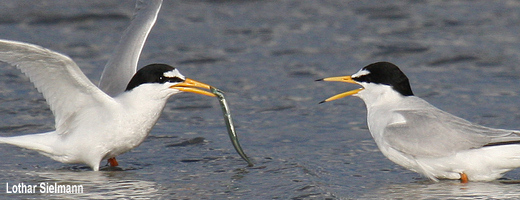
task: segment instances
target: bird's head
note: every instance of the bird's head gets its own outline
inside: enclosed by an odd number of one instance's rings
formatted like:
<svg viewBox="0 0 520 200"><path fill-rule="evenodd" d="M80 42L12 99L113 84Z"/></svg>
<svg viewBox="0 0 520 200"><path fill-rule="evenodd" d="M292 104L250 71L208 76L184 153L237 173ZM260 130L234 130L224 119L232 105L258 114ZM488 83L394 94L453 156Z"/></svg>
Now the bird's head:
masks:
<svg viewBox="0 0 520 200"><path fill-rule="evenodd" d="M130 81L125 91L131 91L139 87L144 86L155 87L162 91L165 91L169 95L181 92L188 92L211 96L215 97L215 95L208 91L202 89L210 90L210 85L187 78L181 74L178 70L171 66L164 64L151 64L144 67L137 71Z"/></svg>
<svg viewBox="0 0 520 200"><path fill-rule="evenodd" d="M405 74L394 64L387 62L378 62L366 66L356 73L350 76L344 76L324 78L316 81L335 81L351 83L360 85L363 87L333 96L319 103L322 103L335 100L352 95L361 97L365 102L376 95L378 96L384 93L390 92L398 94L401 96L414 96L410 86L409 81Z"/></svg>

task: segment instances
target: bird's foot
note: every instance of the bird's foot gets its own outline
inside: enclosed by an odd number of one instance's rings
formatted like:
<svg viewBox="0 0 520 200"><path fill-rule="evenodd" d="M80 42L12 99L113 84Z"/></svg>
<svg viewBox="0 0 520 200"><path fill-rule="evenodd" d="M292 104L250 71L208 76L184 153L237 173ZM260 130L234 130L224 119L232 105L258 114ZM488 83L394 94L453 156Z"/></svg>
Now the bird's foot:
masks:
<svg viewBox="0 0 520 200"><path fill-rule="evenodd" d="M460 172L460 182L463 183L468 183L469 181L468 177L467 176L463 171L461 174Z"/></svg>
<svg viewBox="0 0 520 200"><path fill-rule="evenodd" d="M109 163L111 167L115 167L118 166L118 163L115 157L110 158L108 159L108 163Z"/></svg>

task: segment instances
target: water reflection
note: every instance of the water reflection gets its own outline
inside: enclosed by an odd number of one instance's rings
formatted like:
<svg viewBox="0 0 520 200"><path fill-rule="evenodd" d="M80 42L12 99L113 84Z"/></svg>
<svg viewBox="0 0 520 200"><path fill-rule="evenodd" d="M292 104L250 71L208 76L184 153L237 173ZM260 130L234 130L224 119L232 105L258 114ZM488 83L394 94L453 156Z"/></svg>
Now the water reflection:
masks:
<svg viewBox="0 0 520 200"><path fill-rule="evenodd" d="M471 182L466 184L462 184L457 181L444 180L439 182L435 182L421 183L415 182L403 184L391 184L382 186L374 191L367 194L362 197L363 198L408 199L429 199L436 198L445 199L449 198L466 199L500 199L517 198L520 191L519 182L511 181L476 182Z"/></svg>

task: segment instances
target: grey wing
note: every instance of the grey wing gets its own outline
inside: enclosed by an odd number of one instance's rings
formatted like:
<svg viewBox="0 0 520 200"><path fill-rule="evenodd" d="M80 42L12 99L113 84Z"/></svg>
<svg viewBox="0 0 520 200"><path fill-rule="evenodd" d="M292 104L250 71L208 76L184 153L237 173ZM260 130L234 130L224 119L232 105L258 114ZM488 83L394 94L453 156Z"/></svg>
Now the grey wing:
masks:
<svg viewBox="0 0 520 200"><path fill-rule="evenodd" d="M156 21L158 13L162 4L162 0L139 0L136 5L136 9L130 25L125 31L118 45L115 52L106 65L102 74L99 85L100 89L113 97L123 92L132 77L136 71L139 58L147 37Z"/></svg>
<svg viewBox="0 0 520 200"><path fill-rule="evenodd" d="M64 133L64 126L68 126L67 120L73 117L77 111L85 107L94 103L99 103L96 105L106 105L114 100L97 88L82 72L73 60L66 56L35 45L25 43L6 40L0 40L0 61L8 63L17 67L32 81L38 91L42 93L55 117L56 128L59 133Z"/></svg>
<svg viewBox="0 0 520 200"><path fill-rule="evenodd" d="M384 132L384 140L397 150L413 156L446 156L458 151L481 147L489 144L503 142L520 141L519 132L510 130L495 129L473 124L463 119L450 114L438 109L430 109L426 110L414 110L396 111L396 113L402 115L406 121L405 123L398 123L387 126Z"/></svg>

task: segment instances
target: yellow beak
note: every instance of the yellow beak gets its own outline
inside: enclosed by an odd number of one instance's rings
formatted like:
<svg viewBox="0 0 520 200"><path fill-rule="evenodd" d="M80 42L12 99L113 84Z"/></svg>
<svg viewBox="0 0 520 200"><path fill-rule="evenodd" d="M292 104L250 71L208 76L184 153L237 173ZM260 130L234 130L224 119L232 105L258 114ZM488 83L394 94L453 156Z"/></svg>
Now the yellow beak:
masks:
<svg viewBox="0 0 520 200"><path fill-rule="evenodd" d="M209 96L216 97L216 95L208 91L206 91L198 88L201 88L209 90L210 90L211 86L207 84L193 80L194 79L185 78L187 79L183 82L172 86L170 86L170 88L179 90L184 92L188 92L200 94Z"/></svg>
<svg viewBox="0 0 520 200"><path fill-rule="evenodd" d="M352 95L356 94L365 88L361 88L357 89L342 93L335 95L319 103L323 103L335 100L346 97ZM342 76L338 77L331 77L317 80L320 81L335 81L351 83L360 85L354 80L353 80L351 76Z"/></svg>

